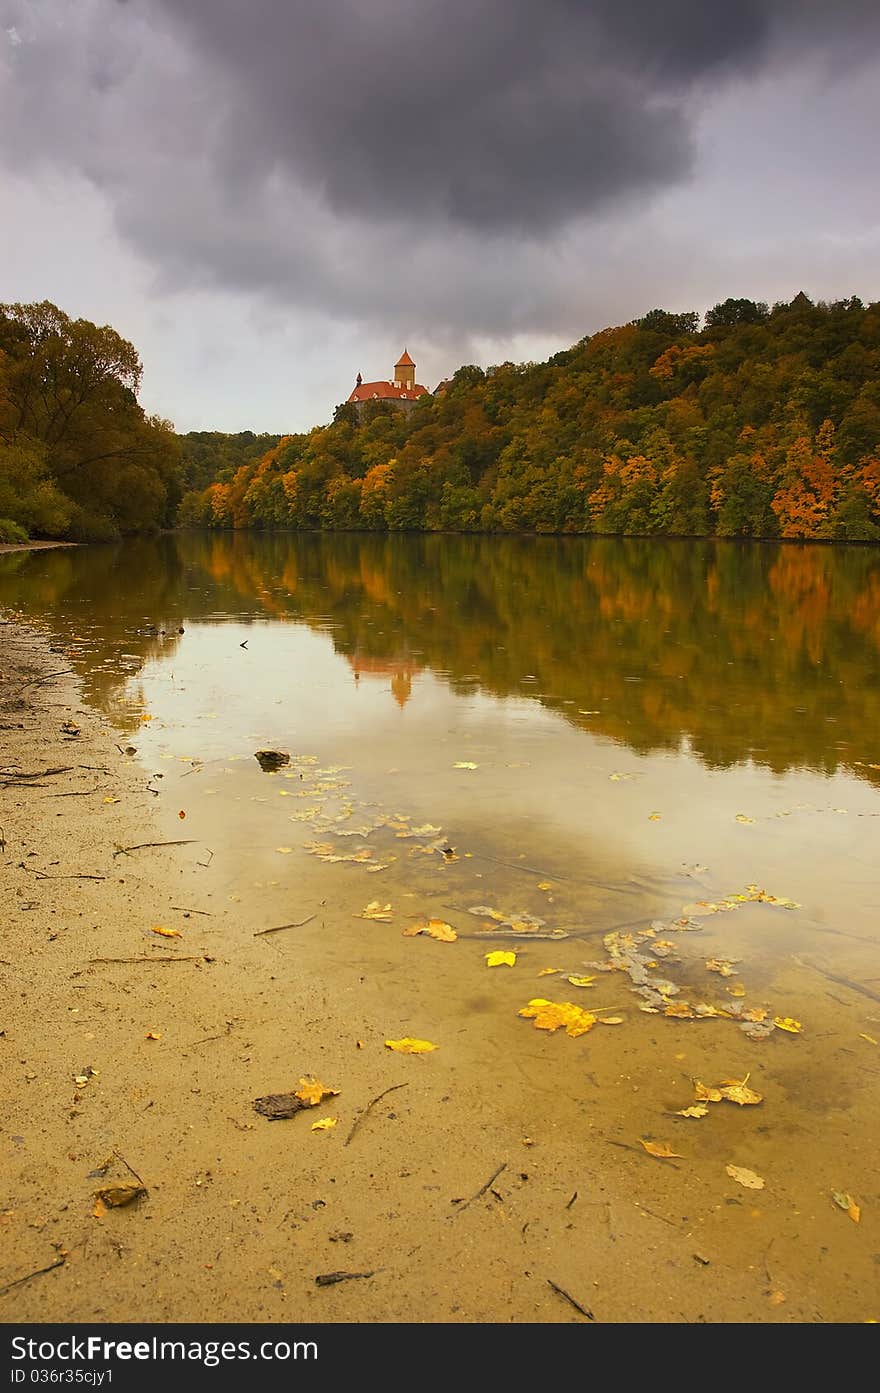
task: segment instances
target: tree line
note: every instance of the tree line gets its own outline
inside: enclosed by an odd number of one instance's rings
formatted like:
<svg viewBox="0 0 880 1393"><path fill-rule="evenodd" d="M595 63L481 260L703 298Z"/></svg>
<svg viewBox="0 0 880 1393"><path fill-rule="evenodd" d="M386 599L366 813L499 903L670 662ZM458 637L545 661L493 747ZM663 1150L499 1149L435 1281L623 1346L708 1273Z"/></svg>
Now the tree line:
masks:
<svg viewBox="0 0 880 1393"><path fill-rule="evenodd" d="M202 432L176 437L168 423L147 417L136 401L141 369L135 349L112 330L69 318L51 304L0 306L0 528L17 527L36 535L97 539L173 525L293 530L511 532L880 540L880 304L865 305L856 297L815 305L803 292L787 303L768 304L729 298L704 315L654 310L634 322L594 334L542 363L463 366L437 394L423 396L407 414L385 402L338 406L331 424L288 436Z"/></svg>

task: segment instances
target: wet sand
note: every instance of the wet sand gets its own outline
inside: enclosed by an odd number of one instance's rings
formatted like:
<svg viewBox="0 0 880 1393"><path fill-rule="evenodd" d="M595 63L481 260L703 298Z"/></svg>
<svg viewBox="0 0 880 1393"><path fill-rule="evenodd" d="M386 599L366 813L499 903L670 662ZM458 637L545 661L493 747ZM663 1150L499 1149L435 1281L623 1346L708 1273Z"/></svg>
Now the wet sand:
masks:
<svg viewBox="0 0 880 1393"><path fill-rule="evenodd" d="M638 1146L641 1100L663 1089L671 1107L689 1103L690 1057L672 1070L668 1038L654 1054L621 1046L621 1032L597 1029L584 1041L540 1034L515 1016L523 989L507 979L492 985L512 998L498 1030L482 978L459 995L437 1051L425 1057L394 1055L383 1044L427 1016L428 972L456 973L448 945L405 940L413 967L404 993L382 973L401 936L372 924L357 956L342 949L341 911L329 898L306 925L259 937L245 888L217 883L204 844L130 847L188 836L185 819L172 829L139 764L121 750L108 726L82 702L65 658L32 631L6 624L1 628L0 765L6 774L61 771L0 782L3 1014L0 1041L7 1085L0 1142L4 1187L0 1317L4 1321L213 1321L741 1322L862 1320L877 1315L872 1213L860 1227L827 1210L827 1193L805 1209L786 1192L751 1193L723 1177L736 1129L767 1129L761 1108L726 1108L714 1155L697 1160L656 1160ZM310 1073L340 1092L312 1111L271 1123L252 1109L255 1097L289 1090ZM138 1175L149 1193L131 1205L94 1216L96 1189ZM832 1224L835 1248L816 1263L817 1234ZM664 1133L690 1154L692 1142L679 1118ZM368 1275L321 1287L315 1277L338 1271ZM582 1049L576 1089L566 1050ZM338 1118L332 1130L312 1131L313 1119ZM792 1170L805 1142L791 1135ZM156 925L179 930L179 938L156 935ZM306 912L291 902L292 923Z"/></svg>

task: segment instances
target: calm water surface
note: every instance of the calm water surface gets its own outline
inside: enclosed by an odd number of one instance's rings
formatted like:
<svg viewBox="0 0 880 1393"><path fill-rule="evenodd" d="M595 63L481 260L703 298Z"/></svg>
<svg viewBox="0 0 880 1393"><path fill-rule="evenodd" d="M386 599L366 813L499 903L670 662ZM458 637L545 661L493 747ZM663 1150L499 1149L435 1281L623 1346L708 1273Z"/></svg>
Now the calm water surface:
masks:
<svg viewBox="0 0 880 1393"><path fill-rule="evenodd" d="M388 984L389 1032L446 1039L475 1016L502 1042L527 1086L551 1057L567 1092L581 1093L584 1067L598 1058L609 1086L596 1101L628 1137L661 1136L706 1159L742 1164L777 1182L778 1221L823 1243L849 1241L850 1220L830 1201L831 1190L851 1191L865 1207L860 1239L880 1198L875 1170L880 1062L880 876L880 550L624 540L186 535L105 547L0 557L0 603L46 628L150 777L169 836L193 836L207 896L245 907L251 931L323 910L328 972L335 954L357 955ZM614 1011L624 1023L575 1041L538 1035L516 1010L536 996ZM690 1081L744 1077L766 1096L761 1107L714 1106L707 1118L683 1121L674 1114L694 1101ZM401 929L427 915L454 924L458 947L402 938ZM262 746L290 752L290 767L267 777L252 756ZM486 972L482 954L496 946L519 949L517 967ZM418 1017L393 1005L419 972ZM749 1196L723 1175L717 1210ZM392 905L390 922L355 917L373 900ZM775 1028L755 1039L776 1017L802 1023L800 1034ZM597 975L592 987L569 985L564 975ZM751 886L799 906L769 904Z"/></svg>

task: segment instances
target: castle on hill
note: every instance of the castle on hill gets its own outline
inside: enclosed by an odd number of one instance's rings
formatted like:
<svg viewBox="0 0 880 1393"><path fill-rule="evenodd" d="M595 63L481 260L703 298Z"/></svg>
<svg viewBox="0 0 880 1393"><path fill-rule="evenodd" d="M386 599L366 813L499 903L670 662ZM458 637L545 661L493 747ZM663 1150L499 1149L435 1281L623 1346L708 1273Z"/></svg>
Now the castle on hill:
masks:
<svg viewBox="0 0 880 1393"><path fill-rule="evenodd" d="M348 403L355 405L360 412L366 403L372 401L386 401L405 411L409 411L420 396L426 395L429 389L415 382L415 364L405 348L394 368L394 381L364 382L360 373L358 373L355 386L348 399Z"/></svg>

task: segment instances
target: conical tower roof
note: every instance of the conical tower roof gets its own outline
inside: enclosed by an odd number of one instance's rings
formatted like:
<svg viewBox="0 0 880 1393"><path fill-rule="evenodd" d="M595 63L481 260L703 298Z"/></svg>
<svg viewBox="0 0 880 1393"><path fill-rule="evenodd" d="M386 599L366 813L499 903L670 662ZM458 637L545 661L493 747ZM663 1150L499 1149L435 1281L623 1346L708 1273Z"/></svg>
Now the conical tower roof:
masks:
<svg viewBox="0 0 880 1393"><path fill-rule="evenodd" d="M401 357L395 365L397 367L403 366L415 368L415 364L405 348Z"/></svg>

